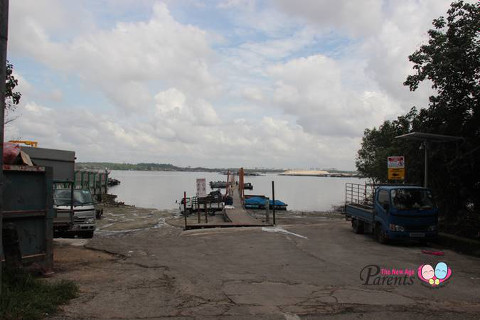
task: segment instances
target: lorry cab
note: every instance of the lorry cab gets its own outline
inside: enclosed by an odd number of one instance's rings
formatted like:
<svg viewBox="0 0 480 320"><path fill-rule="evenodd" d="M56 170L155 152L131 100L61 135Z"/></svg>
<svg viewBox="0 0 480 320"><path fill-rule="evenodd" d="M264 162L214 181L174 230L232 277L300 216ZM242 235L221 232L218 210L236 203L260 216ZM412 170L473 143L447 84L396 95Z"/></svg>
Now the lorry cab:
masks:
<svg viewBox="0 0 480 320"><path fill-rule="evenodd" d="M377 235L386 239L404 239L408 238L423 239L431 239L437 236L438 209L436 207L430 190L422 187L406 186L384 186L376 188L375 197L375 208L377 227Z"/></svg>
<svg viewBox="0 0 480 320"><path fill-rule="evenodd" d="M66 232L71 233L88 238L92 238L96 227L95 220L96 215L95 204L91 194L89 190L75 189L74 190L65 188L66 189L54 189L54 210L56 213L54 220L54 231L59 232ZM73 193L73 204L72 201L72 191ZM72 214L72 208L73 210L73 217Z"/></svg>

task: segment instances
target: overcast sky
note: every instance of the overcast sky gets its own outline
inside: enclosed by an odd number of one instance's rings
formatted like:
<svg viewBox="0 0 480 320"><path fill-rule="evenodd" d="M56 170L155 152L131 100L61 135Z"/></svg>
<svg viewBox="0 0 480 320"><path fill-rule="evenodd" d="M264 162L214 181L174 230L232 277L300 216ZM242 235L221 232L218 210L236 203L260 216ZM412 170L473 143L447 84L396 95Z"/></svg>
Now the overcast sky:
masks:
<svg viewBox="0 0 480 320"><path fill-rule="evenodd" d="M406 112L413 106L426 107L431 89L426 84L412 94L402 83L413 71L407 57L426 40L433 19L445 14L451 1L437 0L228 0L208 1L186 0L157 1L147 0L10 0L8 58L14 65L22 96L21 105L13 116L19 117L6 127L6 138L38 141L40 147L71 150L76 151L77 161L142 162L170 163L181 166L228 167L323 168L354 169L355 157L365 130Z"/></svg>

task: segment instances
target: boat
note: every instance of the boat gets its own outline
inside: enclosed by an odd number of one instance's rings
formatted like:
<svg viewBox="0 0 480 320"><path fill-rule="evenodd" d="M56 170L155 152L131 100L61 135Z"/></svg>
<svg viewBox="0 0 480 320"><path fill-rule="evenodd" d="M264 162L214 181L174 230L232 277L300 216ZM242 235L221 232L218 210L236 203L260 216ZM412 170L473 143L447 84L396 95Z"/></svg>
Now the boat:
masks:
<svg viewBox="0 0 480 320"><path fill-rule="evenodd" d="M211 188L211 189L226 188L227 186L227 182L225 181L210 181L209 184Z"/></svg>
<svg viewBox="0 0 480 320"><path fill-rule="evenodd" d="M247 197L244 202L244 205L246 209L265 209L266 203L268 201L270 209L281 210L286 210L288 205L288 204L285 203L279 200L275 200L275 202L264 196L250 196L252 197Z"/></svg>
<svg viewBox="0 0 480 320"><path fill-rule="evenodd" d="M244 189L249 190L253 190L253 186L252 183L246 182L248 183L244 183Z"/></svg>
<svg viewBox="0 0 480 320"><path fill-rule="evenodd" d="M115 186L120 184L120 180L113 178L108 178L107 185L108 186Z"/></svg>

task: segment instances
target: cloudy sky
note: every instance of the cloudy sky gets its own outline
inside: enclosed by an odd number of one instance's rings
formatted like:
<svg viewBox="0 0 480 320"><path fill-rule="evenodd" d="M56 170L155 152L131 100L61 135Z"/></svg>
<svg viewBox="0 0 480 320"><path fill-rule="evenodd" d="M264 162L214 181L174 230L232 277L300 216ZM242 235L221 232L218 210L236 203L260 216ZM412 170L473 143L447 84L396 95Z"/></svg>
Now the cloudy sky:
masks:
<svg viewBox="0 0 480 320"><path fill-rule="evenodd" d="M157 1L149 0L10 0L8 58L14 65L22 100L17 112L8 116L19 117L6 127L6 139L38 140L40 147L75 150L78 161L143 162L170 163L181 166L229 167L324 168L355 169L354 161L364 129L376 126L409 110L413 106L426 107L431 88L426 84L413 94L401 84L413 70L407 56L425 42L432 20L446 12L451 1L437 0L215 0L210 1L184 0Z"/></svg>

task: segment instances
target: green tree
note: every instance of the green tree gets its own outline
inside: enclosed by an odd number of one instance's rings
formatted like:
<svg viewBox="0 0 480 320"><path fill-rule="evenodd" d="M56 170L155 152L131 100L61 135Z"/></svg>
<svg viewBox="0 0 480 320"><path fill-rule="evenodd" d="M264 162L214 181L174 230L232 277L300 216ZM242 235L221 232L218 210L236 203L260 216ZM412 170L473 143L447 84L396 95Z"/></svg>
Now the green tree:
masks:
<svg viewBox="0 0 480 320"><path fill-rule="evenodd" d="M408 76L405 83L412 91L417 89L419 84L427 79L431 81L435 94L430 97L429 108L421 111L412 125L413 130L441 134L460 136L464 138L462 145L435 145L432 149L430 161L433 174L432 186L436 188L440 203L449 220L471 220L471 213L478 212L480 208L480 46L480 3L471 4L458 1L451 4L447 17L440 17L432 22L435 29L429 30L429 42L409 56L409 60L414 63L415 74Z"/></svg>
<svg viewBox="0 0 480 320"><path fill-rule="evenodd" d="M362 139L361 149L357 152L356 164L357 170L364 176L370 179L374 183L384 183L388 182L387 172L387 157L395 155L405 155L410 146L402 140L395 139L395 137L410 132L413 119L417 116L417 110L414 108L404 116L399 116L396 120L390 121L385 121L379 128L367 129L364 132L364 136ZM407 165L411 162L410 157L406 157Z"/></svg>
<svg viewBox="0 0 480 320"><path fill-rule="evenodd" d="M18 84L18 80L14 77L13 72L13 65L7 61L6 68L6 82L5 87L6 85L5 98L5 112L6 114L5 119L5 123L8 123L16 119L14 118L10 118L7 116L15 111L20 101L21 97L21 93L16 91L15 92L15 88Z"/></svg>
<svg viewBox="0 0 480 320"><path fill-rule="evenodd" d="M479 123L480 87L480 3L470 4L459 1L451 4L447 18L441 17L433 21L434 29L428 31L430 39L428 44L423 45L408 58L414 65L415 74L408 76L404 84L414 91L422 81L429 79L437 94L430 97L430 107L421 114L421 119L427 126L446 134L453 133L457 134L472 135L478 134Z"/></svg>

